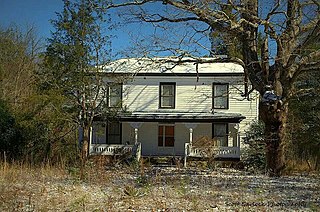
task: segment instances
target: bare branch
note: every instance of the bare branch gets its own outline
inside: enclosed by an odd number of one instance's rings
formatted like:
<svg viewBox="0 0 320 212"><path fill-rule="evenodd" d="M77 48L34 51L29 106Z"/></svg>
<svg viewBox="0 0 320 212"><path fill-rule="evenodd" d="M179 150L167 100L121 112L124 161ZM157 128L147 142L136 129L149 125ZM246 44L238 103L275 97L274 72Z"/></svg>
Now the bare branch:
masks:
<svg viewBox="0 0 320 212"><path fill-rule="evenodd" d="M140 0L142 1L135 0L135 1L123 3L117 4L113 4L112 2L108 4L105 8L108 9L112 8L116 8L128 6L137 6L142 5L149 2L161 2L161 0Z"/></svg>
<svg viewBox="0 0 320 212"><path fill-rule="evenodd" d="M148 19L141 14L139 14L139 17L142 21L152 23L165 22L169 22L173 23L178 22L195 21L201 21L200 18L196 17L186 17L182 18L172 19L162 16L159 14L154 15L152 16L157 16L161 18L155 19Z"/></svg>
<svg viewBox="0 0 320 212"><path fill-rule="evenodd" d="M313 52L301 58L301 60L297 63L291 67L291 69L289 73L289 76L292 76L291 79L292 84L298 77L302 72L304 72L312 70L316 70L320 71L320 50L318 50Z"/></svg>
<svg viewBox="0 0 320 212"><path fill-rule="evenodd" d="M296 62L295 61L297 57L297 56L301 55L301 53L313 43L317 41L319 41L320 37L320 18L315 25L313 29L309 35L307 36L306 37L303 42L300 43L294 50L290 56L289 61L288 59L287 66L289 66Z"/></svg>

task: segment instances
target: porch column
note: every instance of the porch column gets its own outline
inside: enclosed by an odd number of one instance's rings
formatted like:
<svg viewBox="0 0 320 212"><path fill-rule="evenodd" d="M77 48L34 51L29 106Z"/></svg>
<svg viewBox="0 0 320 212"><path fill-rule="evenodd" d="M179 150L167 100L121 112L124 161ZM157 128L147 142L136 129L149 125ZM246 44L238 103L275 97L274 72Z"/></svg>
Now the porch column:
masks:
<svg viewBox="0 0 320 212"><path fill-rule="evenodd" d="M236 153L239 157L240 159L240 130L239 132L240 128L240 124L239 123L236 125L237 131L237 152Z"/></svg>
<svg viewBox="0 0 320 212"><path fill-rule="evenodd" d="M193 134L193 128L189 128L189 142L190 146L192 146Z"/></svg>
<svg viewBox="0 0 320 212"><path fill-rule="evenodd" d="M195 123L186 123L185 125L189 130L189 144L185 143L185 149L184 162L184 166L186 169L187 157L188 156L190 149L191 151L192 145L193 135L193 131L197 126L197 124Z"/></svg>
<svg viewBox="0 0 320 212"><path fill-rule="evenodd" d="M142 123L138 122L134 122L130 123L130 125L133 129L134 127L134 138L135 146L138 142L138 129L141 127Z"/></svg>
<svg viewBox="0 0 320 212"><path fill-rule="evenodd" d="M239 129L240 129L239 123L236 124L237 134L237 147L241 148L240 147L240 133Z"/></svg>
<svg viewBox="0 0 320 212"><path fill-rule="evenodd" d="M135 140L134 138L135 142L135 146L138 142L138 128L135 128L134 131L135 137L134 135Z"/></svg>
<svg viewBox="0 0 320 212"><path fill-rule="evenodd" d="M193 131L197 126L199 124L193 123L187 123L185 124L186 128L190 129L189 130L189 143L191 147L192 145L193 135Z"/></svg>

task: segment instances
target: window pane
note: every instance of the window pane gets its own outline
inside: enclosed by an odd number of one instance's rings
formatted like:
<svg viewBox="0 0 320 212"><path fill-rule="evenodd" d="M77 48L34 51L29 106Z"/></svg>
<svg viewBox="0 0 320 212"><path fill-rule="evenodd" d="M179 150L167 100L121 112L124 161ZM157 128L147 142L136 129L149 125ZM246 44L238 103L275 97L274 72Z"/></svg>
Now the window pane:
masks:
<svg viewBox="0 0 320 212"><path fill-rule="evenodd" d="M159 126L158 129L158 134L159 136L163 136L163 126Z"/></svg>
<svg viewBox="0 0 320 212"><path fill-rule="evenodd" d="M120 130L119 123L110 123L109 126L109 134L119 134L120 132Z"/></svg>
<svg viewBox="0 0 320 212"><path fill-rule="evenodd" d="M120 105L121 99L121 98L117 96L113 96L112 98L112 95L109 99L109 106L112 107L118 107Z"/></svg>
<svg viewBox="0 0 320 212"><path fill-rule="evenodd" d="M215 85L215 96L226 96L228 90L228 86L225 84L221 85Z"/></svg>
<svg viewBox="0 0 320 212"><path fill-rule="evenodd" d="M215 137L224 136L227 134L226 129L226 124L214 124L214 135Z"/></svg>
<svg viewBox="0 0 320 212"><path fill-rule="evenodd" d="M216 138L218 142L217 141L218 146L223 147L227 147L228 146L227 137L226 136L224 137L218 137Z"/></svg>
<svg viewBox="0 0 320 212"><path fill-rule="evenodd" d="M161 100L162 104L161 107L173 107L173 97L162 97L162 102Z"/></svg>
<svg viewBox="0 0 320 212"><path fill-rule="evenodd" d="M174 137L174 126L166 126L165 135L167 137Z"/></svg>
<svg viewBox="0 0 320 212"><path fill-rule="evenodd" d="M165 140L165 146L168 147L173 147L174 145L174 137L166 137Z"/></svg>
<svg viewBox="0 0 320 212"><path fill-rule="evenodd" d="M173 94L173 85L163 85L162 88L162 95L165 96L172 96Z"/></svg>
<svg viewBox="0 0 320 212"><path fill-rule="evenodd" d="M108 143L111 144L121 144L120 137L120 135L109 135L108 139Z"/></svg>

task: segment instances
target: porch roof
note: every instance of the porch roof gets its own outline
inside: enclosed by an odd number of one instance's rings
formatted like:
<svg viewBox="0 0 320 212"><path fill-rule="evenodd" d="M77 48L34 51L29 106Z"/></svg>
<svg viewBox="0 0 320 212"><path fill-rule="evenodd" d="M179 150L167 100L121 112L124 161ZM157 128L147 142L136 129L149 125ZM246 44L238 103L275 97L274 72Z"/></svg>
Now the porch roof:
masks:
<svg viewBox="0 0 320 212"><path fill-rule="evenodd" d="M163 112L156 111L154 112L134 112L130 114L124 114L120 115L120 121L125 122L178 122L182 122L209 123L216 122L225 123L240 123L245 117L240 114L236 113L231 113L213 112L215 113L207 112L167 112L169 111Z"/></svg>

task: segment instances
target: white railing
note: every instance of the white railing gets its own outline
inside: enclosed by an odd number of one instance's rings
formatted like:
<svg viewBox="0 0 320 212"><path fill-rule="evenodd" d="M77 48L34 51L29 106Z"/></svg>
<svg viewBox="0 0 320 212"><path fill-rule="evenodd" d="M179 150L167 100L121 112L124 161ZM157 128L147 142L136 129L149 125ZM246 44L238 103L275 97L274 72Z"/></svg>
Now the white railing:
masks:
<svg viewBox="0 0 320 212"><path fill-rule="evenodd" d="M131 154L139 161L141 157L141 143L138 143L134 145L122 145L110 144L112 145L104 144L91 144L90 149L90 154L93 155L116 155Z"/></svg>
<svg viewBox="0 0 320 212"><path fill-rule="evenodd" d="M210 157L212 156L216 158L240 158L240 147L219 147L205 148L201 148L188 145L186 145L188 154L188 156L195 157Z"/></svg>
<svg viewBox="0 0 320 212"><path fill-rule="evenodd" d="M90 152L88 152L92 155L120 155L124 154L131 153L133 149L133 145L129 145L113 144L91 144L90 147Z"/></svg>

